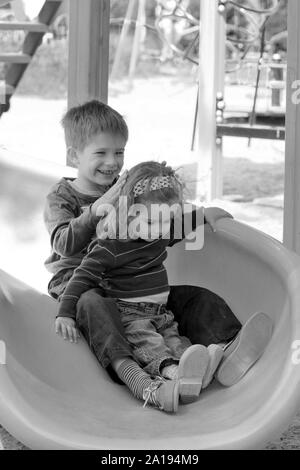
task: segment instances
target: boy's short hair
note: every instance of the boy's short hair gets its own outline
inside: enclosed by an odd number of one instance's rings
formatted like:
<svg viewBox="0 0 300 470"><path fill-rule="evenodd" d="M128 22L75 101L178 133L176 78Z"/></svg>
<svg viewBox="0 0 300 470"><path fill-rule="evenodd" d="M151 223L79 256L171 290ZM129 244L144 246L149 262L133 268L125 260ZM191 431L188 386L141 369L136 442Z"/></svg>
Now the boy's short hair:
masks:
<svg viewBox="0 0 300 470"><path fill-rule="evenodd" d="M97 100L93 100L69 109L64 116L61 122L64 129L66 143L67 147L72 147L78 150L83 150L86 146L92 137L101 132L106 132L124 137L127 142L128 138L128 127L123 117L115 110L106 104Z"/></svg>

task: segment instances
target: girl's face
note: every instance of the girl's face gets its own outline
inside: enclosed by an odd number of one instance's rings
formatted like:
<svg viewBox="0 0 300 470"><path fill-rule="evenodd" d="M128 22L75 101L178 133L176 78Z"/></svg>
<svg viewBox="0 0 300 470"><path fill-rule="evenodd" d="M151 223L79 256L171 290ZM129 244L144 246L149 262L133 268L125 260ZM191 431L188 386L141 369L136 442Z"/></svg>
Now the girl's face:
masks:
<svg viewBox="0 0 300 470"><path fill-rule="evenodd" d="M148 202L143 204L136 204L131 207L129 211L129 221L128 232L129 238L134 239L140 238L149 242L161 238L165 238L169 236L172 220L178 211L178 204L174 203L166 204L152 203Z"/></svg>

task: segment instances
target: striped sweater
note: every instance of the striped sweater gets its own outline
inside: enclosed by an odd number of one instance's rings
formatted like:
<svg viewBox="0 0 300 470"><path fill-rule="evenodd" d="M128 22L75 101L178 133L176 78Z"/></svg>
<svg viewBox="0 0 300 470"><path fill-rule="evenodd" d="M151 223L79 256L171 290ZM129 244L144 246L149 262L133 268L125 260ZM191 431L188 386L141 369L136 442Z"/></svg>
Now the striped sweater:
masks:
<svg viewBox="0 0 300 470"><path fill-rule="evenodd" d="M46 268L53 274L48 286L48 291L51 296L56 299L60 298L66 287L67 283L72 276L75 268L79 266L82 260L87 253L87 249L96 234L96 226L100 218L92 216L91 209L91 205L101 196L107 191L108 187L104 186L100 189L98 196L85 195L78 192L72 185L74 179L68 178L62 178L56 185L52 187L47 197L44 212L44 220L48 231L50 235L51 249L51 254L45 262Z"/></svg>
<svg viewBox="0 0 300 470"><path fill-rule="evenodd" d="M83 260L81 264L74 272L73 276L67 286L60 303L59 316L76 318L76 305L81 295L86 291L100 285L104 288L109 297L118 298L130 298L156 294L164 292L169 289L167 273L163 263L167 256L166 248L170 241L161 239L147 242L140 239L135 241L104 240L96 240L92 243L88 254Z"/></svg>
<svg viewBox="0 0 300 470"><path fill-rule="evenodd" d="M181 240L178 238L174 239L171 228L170 238L155 240L148 242L141 239L135 240L95 240L91 243L87 254L83 259L80 265L75 270L62 296L58 313L58 317L76 318L76 305L81 295L90 289L100 286L104 289L109 297L127 299L152 295L163 293L169 289L167 273L163 263L167 256L167 247ZM191 214L193 221L193 229L196 221L195 211ZM180 238L184 238L184 232Z"/></svg>

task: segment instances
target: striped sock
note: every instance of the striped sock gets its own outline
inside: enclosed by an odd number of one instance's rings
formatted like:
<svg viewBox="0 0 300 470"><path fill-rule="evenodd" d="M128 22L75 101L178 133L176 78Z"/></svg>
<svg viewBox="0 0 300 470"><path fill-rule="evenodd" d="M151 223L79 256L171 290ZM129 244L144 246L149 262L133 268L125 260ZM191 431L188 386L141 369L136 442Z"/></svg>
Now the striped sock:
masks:
<svg viewBox="0 0 300 470"><path fill-rule="evenodd" d="M141 368L137 363L130 359L124 359L118 366L116 369L116 372L118 376L127 386L132 392L135 397L139 399L144 399L143 395L145 390L151 388L152 383L157 381L153 380L150 375L145 372ZM152 405L160 407L160 404L156 398L156 394L152 393L149 401Z"/></svg>

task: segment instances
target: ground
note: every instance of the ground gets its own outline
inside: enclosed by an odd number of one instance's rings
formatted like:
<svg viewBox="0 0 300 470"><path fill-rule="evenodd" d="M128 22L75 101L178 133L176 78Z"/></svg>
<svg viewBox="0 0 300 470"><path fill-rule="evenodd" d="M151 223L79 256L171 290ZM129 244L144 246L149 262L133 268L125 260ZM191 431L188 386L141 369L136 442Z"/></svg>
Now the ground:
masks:
<svg viewBox="0 0 300 470"><path fill-rule="evenodd" d="M300 450L300 415L295 417L289 428L281 437L276 440L269 443L266 447L267 450ZM3 450L28 450L28 448L14 438L4 429L0 425L0 441L2 442ZM0 448L1 451L1 445Z"/></svg>
<svg viewBox="0 0 300 470"><path fill-rule="evenodd" d="M11 111L0 119L0 146L6 147L10 152L0 149L0 207L1 219L0 246L1 268L45 292L49 276L41 264L49 252L49 241L41 218L44 184L40 176L40 187L35 185L32 172L57 175L65 170L52 164L64 164L64 153L63 134L58 122L67 106L65 100L44 100L34 97L16 97L12 101ZM136 80L133 90L126 89L126 82L110 88L110 103L126 116L130 131L130 138L126 157L128 167L140 161L150 159L167 160L172 166L184 166L192 198L200 190L202 175L196 171L202 156L190 151L197 89L195 82L182 83L172 75L162 77ZM224 142L224 183L226 198L211 203L228 209L236 219L262 230L281 241L283 216L283 177L284 143L254 140L249 148L246 140L227 138ZM300 448L300 417L295 417L291 426L281 439L269 445L269 449L283 449ZM19 443L0 427L0 439L5 449L24 449L23 445ZM21 169L11 171L16 160Z"/></svg>

